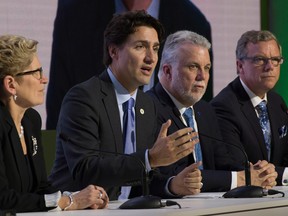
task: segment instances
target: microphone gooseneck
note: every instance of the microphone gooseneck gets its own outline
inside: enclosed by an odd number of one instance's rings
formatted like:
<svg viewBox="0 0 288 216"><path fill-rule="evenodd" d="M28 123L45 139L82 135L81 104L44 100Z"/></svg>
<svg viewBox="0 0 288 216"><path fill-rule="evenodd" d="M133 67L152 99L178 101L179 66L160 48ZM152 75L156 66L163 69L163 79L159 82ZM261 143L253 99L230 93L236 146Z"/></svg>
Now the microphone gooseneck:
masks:
<svg viewBox="0 0 288 216"><path fill-rule="evenodd" d="M143 171L143 175L141 177L142 191L143 195L139 197L135 197L128 200L119 206L120 209L144 209L159 208L167 206L178 205L180 209L182 207L176 202L168 200L163 200L159 197L157 196L149 195L149 182L150 178L149 177L149 173L144 163L137 157L133 155L129 154L120 153L116 152L112 152L103 150L98 150L99 153L103 153L109 155L118 155L133 158L140 166ZM59 135L65 142L69 141L69 137L62 133ZM136 183L135 182L131 183L130 181L130 185L136 185ZM129 186L128 183L127 186Z"/></svg>
<svg viewBox="0 0 288 216"><path fill-rule="evenodd" d="M251 180L250 163L247 155L245 150L241 147L232 143L227 143L222 140L200 132L198 132L199 135L224 144L225 145L233 146L241 151L245 158L245 167L244 171L245 179L245 186L243 186L237 187L231 190L226 192L223 196L225 198L251 198L262 197L268 195L279 193L283 193L279 191L273 190L266 190L259 186L255 186L251 185ZM178 109L175 106L173 109L173 113L181 119L181 114ZM288 114L286 105L286 113ZM283 106L281 105L282 109L284 110Z"/></svg>

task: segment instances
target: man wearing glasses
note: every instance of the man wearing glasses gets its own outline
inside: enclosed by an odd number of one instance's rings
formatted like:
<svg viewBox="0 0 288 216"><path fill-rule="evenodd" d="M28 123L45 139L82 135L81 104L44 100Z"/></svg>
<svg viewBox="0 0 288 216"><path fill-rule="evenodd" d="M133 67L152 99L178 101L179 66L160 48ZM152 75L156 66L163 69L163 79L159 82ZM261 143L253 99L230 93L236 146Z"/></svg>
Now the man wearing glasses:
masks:
<svg viewBox="0 0 288 216"><path fill-rule="evenodd" d="M279 78L280 74L280 66L283 62L281 47L275 36L270 31L247 31L242 35L238 41L236 49L236 61L238 77L225 87L211 102L216 112L219 122L224 141L244 148L248 156L250 162L255 163L259 160L266 160L275 165L278 174L277 181L277 185L288 185L288 139L287 132L288 122L287 107L282 97L272 90ZM242 160L242 157L236 149L232 147L230 149L235 160Z"/></svg>

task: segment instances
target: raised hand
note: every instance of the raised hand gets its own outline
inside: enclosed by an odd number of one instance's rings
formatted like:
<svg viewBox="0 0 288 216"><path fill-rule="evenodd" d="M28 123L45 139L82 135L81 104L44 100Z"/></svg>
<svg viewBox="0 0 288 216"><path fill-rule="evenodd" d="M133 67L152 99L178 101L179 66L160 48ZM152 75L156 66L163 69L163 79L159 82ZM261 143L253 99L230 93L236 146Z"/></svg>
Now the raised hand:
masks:
<svg viewBox="0 0 288 216"><path fill-rule="evenodd" d="M149 159L151 167L153 168L161 166L165 166L169 165L190 154L194 149L195 144L199 142L198 136L198 132L192 132L192 128L185 128L177 131L167 136L167 131L171 124L171 120L169 120L163 124L160 131L157 139L153 147L149 151Z"/></svg>

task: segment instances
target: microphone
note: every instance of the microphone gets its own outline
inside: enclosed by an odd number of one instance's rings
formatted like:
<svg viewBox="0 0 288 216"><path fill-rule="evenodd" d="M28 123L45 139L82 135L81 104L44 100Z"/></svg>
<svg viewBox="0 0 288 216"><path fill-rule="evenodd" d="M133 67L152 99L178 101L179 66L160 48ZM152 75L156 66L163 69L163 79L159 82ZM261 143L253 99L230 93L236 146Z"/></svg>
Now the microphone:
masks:
<svg viewBox="0 0 288 216"><path fill-rule="evenodd" d="M149 195L149 181L150 179L148 170L147 170L145 165L138 157L134 156L134 155L121 153L102 150L98 150L99 153L103 153L109 155L118 155L133 158L140 166L142 170L143 168L143 172L141 180L143 195L139 197L135 197L128 200L119 206L120 209L146 209L159 208L167 206L178 205L179 208L181 208L180 204L176 202L169 200L163 200L159 197L157 196ZM62 133L58 136L65 140L65 142L69 141L69 137L66 135ZM139 185L139 182L130 182L125 186L129 186L133 185L134 186Z"/></svg>
<svg viewBox="0 0 288 216"><path fill-rule="evenodd" d="M255 186L251 185L251 180L250 163L247 155L244 149L241 147L232 143L227 143L217 138L213 137L209 135L198 132L199 135L222 143L225 145L229 145L238 148L244 156L245 160L244 170L245 180L245 186L243 186L237 187L227 192L222 196L225 198L251 198L262 197L268 195L279 193L283 194L282 192L274 190L270 190L264 189L263 188L259 186ZM181 114L178 109L175 106L173 109L173 113L181 119Z"/></svg>

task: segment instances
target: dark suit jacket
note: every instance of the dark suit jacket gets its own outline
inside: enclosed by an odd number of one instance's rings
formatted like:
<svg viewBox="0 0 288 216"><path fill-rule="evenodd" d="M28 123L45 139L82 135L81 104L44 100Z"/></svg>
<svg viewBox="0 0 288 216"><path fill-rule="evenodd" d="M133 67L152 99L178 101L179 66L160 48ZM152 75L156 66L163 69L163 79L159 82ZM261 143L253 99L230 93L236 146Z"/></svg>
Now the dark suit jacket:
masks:
<svg viewBox="0 0 288 216"><path fill-rule="evenodd" d="M122 155L124 149L120 118L114 87L106 70L99 78L94 77L72 88L64 98L60 114L59 123L57 129L57 137L56 158L50 178L56 186L64 190L76 191L89 184L96 184L105 188L111 200L118 198L120 186L130 183L134 183L140 180L143 172L143 166L138 161L145 163L144 154L145 150L152 147L155 139L156 125L156 109L152 99L139 90L137 94L135 111L136 121L136 138L137 150L132 156ZM102 153L99 151L107 151L112 153ZM134 195L142 195L140 193ZM114 153L121 153L117 155Z"/></svg>
<svg viewBox="0 0 288 216"><path fill-rule="evenodd" d="M222 140L215 113L211 107L207 102L201 100L193 106L197 123L203 158L204 171L202 169L203 185L202 191L222 191L229 190L231 185L231 172L222 170L233 170L231 169L239 170L241 167L234 164L229 155L224 144L218 141ZM153 97L156 103L158 111L158 126L170 119L172 120L172 124L169 129L168 134L170 134L182 128L186 127L180 118L180 113L175 105L160 83L158 83L154 88L147 92L151 96ZM193 155L188 156L171 165L160 169L162 173L171 176L175 175L194 162Z"/></svg>
<svg viewBox="0 0 288 216"><path fill-rule="evenodd" d="M50 193L56 191L48 185L47 179L43 151L41 143L41 119L38 113L32 109L28 109L25 114L22 121L25 132L25 139L27 146L27 154L30 158L31 167L33 175L29 177L34 179L34 183L33 188L29 187L27 167L17 130L9 112L1 102L0 105L0 209L14 209L18 212L33 211L39 211L48 210L45 206L44 193ZM34 148L32 138L36 138L34 140Z"/></svg>
<svg viewBox="0 0 288 216"><path fill-rule="evenodd" d="M229 143L234 143L234 144L244 148L251 163L255 163L259 160L268 160L268 158L263 135L259 121L249 97L241 83L239 77L238 77L221 91L211 102L212 105L215 109L222 133L223 139ZM287 135L288 119L287 111L282 108L287 106L280 95L272 91L267 92L268 110L272 133L272 141L271 158L270 162L274 164L278 173L277 183L281 184L284 167L288 167L288 137ZM240 158L238 154L234 154L234 158Z"/></svg>
<svg viewBox="0 0 288 216"><path fill-rule="evenodd" d="M108 23L115 12L114 0L58 0L58 8L54 26L52 50L50 74L48 88L46 104L47 112L47 129L55 129L57 123L62 101L65 95L71 87L88 79L95 75L99 75L104 70L103 59L103 33ZM204 36L211 42L211 29L209 23L199 9L189 0L167 0L160 1L159 20L164 26L167 35L173 33L178 30L189 30L194 31ZM207 90L206 99L209 100L212 98L212 86L213 74L211 70L209 85L211 89ZM161 56L159 51L159 62Z"/></svg>

